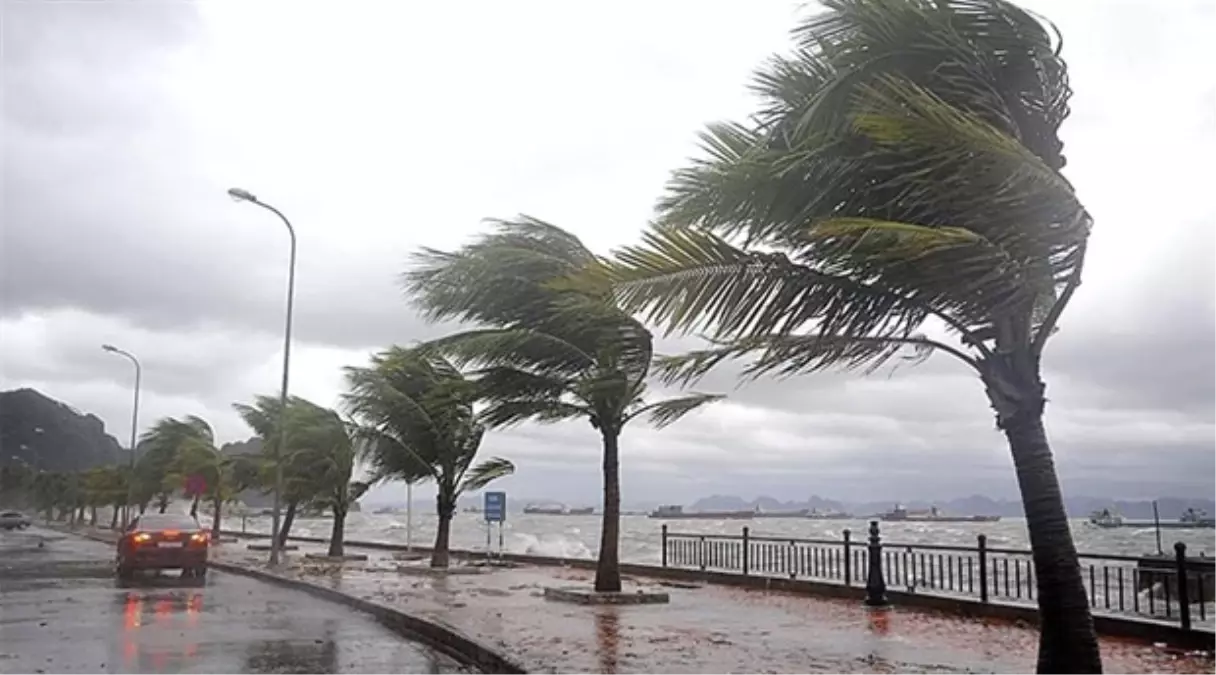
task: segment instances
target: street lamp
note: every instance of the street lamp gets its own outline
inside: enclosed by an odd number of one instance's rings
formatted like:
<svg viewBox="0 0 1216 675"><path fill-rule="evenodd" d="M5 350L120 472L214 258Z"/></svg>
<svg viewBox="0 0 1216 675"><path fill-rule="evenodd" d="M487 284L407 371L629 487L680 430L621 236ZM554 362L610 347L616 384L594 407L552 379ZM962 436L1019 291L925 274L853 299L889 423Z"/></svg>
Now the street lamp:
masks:
<svg viewBox="0 0 1216 675"><path fill-rule="evenodd" d="M129 465L132 473L128 478L128 493L122 516L124 529L129 524L130 507L133 497L138 421L140 391L142 371L140 362L133 354L109 344L104 344L101 348L105 351L126 357L134 364L135 370L134 398L132 416Z"/></svg>
<svg viewBox="0 0 1216 675"><path fill-rule="evenodd" d="M278 442L275 449L275 468L273 498L271 547L269 565L274 566L279 564L281 545L279 534L283 485L283 471L282 462L287 436L287 417L289 373L296 253L296 238L294 229L288 219L276 208L259 200L249 191L239 188L230 188L227 192L234 200L248 202L269 210L281 219L290 236L290 251L283 361L279 417Z"/></svg>

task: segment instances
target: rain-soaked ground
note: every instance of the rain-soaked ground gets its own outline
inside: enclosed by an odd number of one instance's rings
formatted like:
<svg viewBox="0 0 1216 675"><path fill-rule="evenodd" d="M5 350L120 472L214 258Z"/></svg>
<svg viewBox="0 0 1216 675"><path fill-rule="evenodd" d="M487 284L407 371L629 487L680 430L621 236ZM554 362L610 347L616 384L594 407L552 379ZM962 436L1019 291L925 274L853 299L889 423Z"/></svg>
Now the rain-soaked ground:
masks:
<svg viewBox="0 0 1216 675"><path fill-rule="evenodd" d="M112 546L33 527L25 532L0 532L0 673L143 673L147 672L252 673L420 673L465 672L453 659L398 636L363 613L259 581L212 571L203 585L175 577L146 578L125 589L115 585Z"/></svg>
<svg viewBox="0 0 1216 675"><path fill-rule="evenodd" d="M882 615L869 612L858 602L703 585L695 588L663 587L671 596L670 605L585 606L547 601L541 597L544 586L590 584L591 572L567 568L523 567L441 577L428 576L393 559L387 552L368 551L370 562L339 565L303 561L302 554L321 547L303 543L283 573L377 601L450 626L508 656L532 672L676 673L703 672L1033 672L1037 643L1035 627L971 619L943 613L896 609ZM1107 672L1212 673L1214 664L1209 655L1183 654L1132 641L1103 638L1102 647ZM263 558L246 551L244 542L228 544L219 556L228 561L261 566ZM631 586L659 584L655 580L631 579Z"/></svg>

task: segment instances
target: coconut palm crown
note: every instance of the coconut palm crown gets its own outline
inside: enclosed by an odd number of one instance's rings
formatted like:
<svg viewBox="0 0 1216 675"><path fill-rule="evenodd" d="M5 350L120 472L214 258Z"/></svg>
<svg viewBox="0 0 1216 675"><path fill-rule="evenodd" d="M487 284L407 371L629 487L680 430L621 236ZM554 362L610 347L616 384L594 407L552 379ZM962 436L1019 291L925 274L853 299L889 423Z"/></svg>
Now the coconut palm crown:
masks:
<svg viewBox="0 0 1216 675"><path fill-rule="evenodd" d="M713 124L702 136L705 155L675 173L642 244L623 248L601 272L615 284L622 307L672 331L706 333L709 348L663 360L659 371L672 382L692 382L725 359L748 358L745 375L796 375L830 368L873 369L893 358L921 359L944 352L978 375L1012 451L1030 532L1041 616L1040 672L1096 672L1102 665L1042 416L1046 399L1039 368L1045 344L1079 284L1092 220L1061 171L1066 164L1058 132L1072 94L1053 27L1002 0L827 0L824 9L796 26L794 53L774 58L758 72L752 87L763 103L748 122Z"/></svg>

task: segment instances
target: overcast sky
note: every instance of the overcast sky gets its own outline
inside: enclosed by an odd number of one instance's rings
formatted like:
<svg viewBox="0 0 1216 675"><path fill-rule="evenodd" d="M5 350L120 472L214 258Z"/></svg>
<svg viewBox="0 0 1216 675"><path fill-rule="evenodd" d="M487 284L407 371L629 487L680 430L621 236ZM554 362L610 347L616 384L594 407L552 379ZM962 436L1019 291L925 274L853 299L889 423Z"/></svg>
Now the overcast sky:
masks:
<svg viewBox="0 0 1216 675"><path fill-rule="evenodd" d="M227 187L243 186L292 217L300 239L292 391L321 403L337 404L343 364L362 364L375 349L437 335L410 311L396 284L409 252L421 245L452 248L480 229L480 218L531 214L570 228L598 251L633 241L646 223L669 172L695 153L695 134L707 121L741 118L755 107L745 88L751 72L768 54L785 49L801 3L771 1L475 2L47 2L3 0L3 146L0 388L33 387L101 417L124 445L128 436L132 371L128 362L99 350L107 341L134 352L145 364L142 426L166 415L199 414L227 441L249 436L230 404L279 387L287 234L270 213L226 198ZM1063 133L1070 177L1096 221L1084 283L1047 350L1048 426L1065 488L1069 494L1212 496L1214 489L1214 215L1211 158L1216 155L1215 6L1211 1L1036 0L1025 4L1051 17L1062 29L1075 95ZM622 440L625 501L685 501L710 493L860 499L1017 494L1011 462L978 381L958 363L939 355L916 369L878 375L821 375L735 387L728 372L710 378L699 388L730 392L730 400L661 432L632 427ZM488 435L484 452L513 458L520 471L501 485L516 495L598 503L598 436L584 423L553 427L525 426Z"/></svg>

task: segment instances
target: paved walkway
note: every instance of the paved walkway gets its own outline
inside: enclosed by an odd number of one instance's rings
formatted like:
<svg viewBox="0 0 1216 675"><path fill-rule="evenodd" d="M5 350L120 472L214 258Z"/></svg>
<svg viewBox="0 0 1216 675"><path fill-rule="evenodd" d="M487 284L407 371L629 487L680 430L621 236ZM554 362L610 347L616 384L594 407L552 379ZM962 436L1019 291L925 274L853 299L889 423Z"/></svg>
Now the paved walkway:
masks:
<svg viewBox="0 0 1216 675"><path fill-rule="evenodd" d="M0 531L0 673L470 673L448 656L405 639L365 613L295 591L236 575L212 571L204 582L175 575L142 576L130 583L115 584L114 546L36 527L23 531Z"/></svg>
<svg viewBox="0 0 1216 675"><path fill-rule="evenodd" d="M281 573L393 606L414 615L446 625L510 657L531 672L678 673L728 672L773 673L795 672L916 673L939 672L1033 672L1038 638L1036 628L925 611L893 609L879 622L859 602L704 585L693 588L663 587L672 597L669 605L592 607L547 601L541 596L544 586L591 584L591 571L533 566L440 576L400 572L403 565L416 571L422 563L401 563L384 551L347 549L369 555L369 562L338 564L304 560L302 553L321 552L322 545L300 544L300 551L290 554ZM1103 637L1102 648L1107 673L1212 673L1211 655L1181 654L1130 641ZM216 559L262 567L266 554L247 551L245 541L216 546ZM658 586L658 581L634 577L626 581L632 588Z"/></svg>

